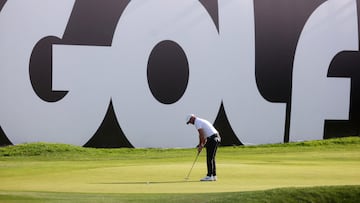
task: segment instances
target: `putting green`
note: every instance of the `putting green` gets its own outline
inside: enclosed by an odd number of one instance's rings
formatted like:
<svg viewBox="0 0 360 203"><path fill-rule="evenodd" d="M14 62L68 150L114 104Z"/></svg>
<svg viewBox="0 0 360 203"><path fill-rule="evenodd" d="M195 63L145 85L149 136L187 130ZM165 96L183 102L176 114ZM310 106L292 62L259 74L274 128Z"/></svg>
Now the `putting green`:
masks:
<svg viewBox="0 0 360 203"><path fill-rule="evenodd" d="M218 174L218 182L202 182L198 180L205 175L206 168L205 161L205 153L201 154L198 161L194 167L188 181L184 179L189 171L196 154L195 150L191 149L157 150L151 151L149 156L142 154L136 157L129 157L121 151L115 151L121 159L116 159L112 154L109 159L105 155L83 158L69 158L47 155L24 157L0 157L0 191L76 192L83 193L199 193L249 191L285 187L298 187L336 185L360 185L360 149L358 144L346 146L295 147L286 148L278 147L258 147L254 148L224 147L219 149L217 158ZM134 153L139 153L134 148Z"/></svg>

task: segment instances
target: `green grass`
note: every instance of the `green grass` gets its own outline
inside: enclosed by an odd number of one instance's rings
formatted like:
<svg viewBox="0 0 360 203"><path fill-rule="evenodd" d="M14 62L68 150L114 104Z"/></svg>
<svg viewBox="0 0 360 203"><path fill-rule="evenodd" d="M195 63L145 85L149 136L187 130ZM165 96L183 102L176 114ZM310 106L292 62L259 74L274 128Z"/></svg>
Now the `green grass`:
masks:
<svg viewBox="0 0 360 203"><path fill-rule="evenodd" d="M189 181L184 180L196 155L196 149L99 149L78 147L64 144L32 143L0 148L0 202L17 201L52 202L113 202L263 202L360 202L360 137L351 137L339 139L296 143L252 146L226 147L219 148L217 157L218 173L219 180L215 182L205 183L198 181L206 172L205 153L202 153L194 168Z"/></svg>
<svg viewBox="0 0 360 203"><path fill-rule="evenodd" d="M339 202L343 203L350 202L359 202L360 198L360 186L332 186L330 187L293 188L271 189L271 190L247 192L217 193L203 194L119 194L105 194L83 193L61 193L39 192L0 192L0 200L18 202L24 201L29 202L76 202L80 203L95 202L147 202L151 203L166 202L215 202L220 202L224 203L229 202L271 202L282 203L317 202L324 202L328 203L333 202Z"/></svg>

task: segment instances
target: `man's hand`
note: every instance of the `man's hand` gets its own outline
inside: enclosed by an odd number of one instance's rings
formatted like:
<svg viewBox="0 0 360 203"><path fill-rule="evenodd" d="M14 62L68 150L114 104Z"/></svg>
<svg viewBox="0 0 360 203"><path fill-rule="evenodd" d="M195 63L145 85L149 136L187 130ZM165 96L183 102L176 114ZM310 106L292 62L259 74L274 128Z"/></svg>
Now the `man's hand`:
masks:
<svg viewBox="0 0 360 203"><path fill-rule="evenodd" d="M198 148L198 152L201 152L203 148L203 145L199 144L197 148Z"/></svg>

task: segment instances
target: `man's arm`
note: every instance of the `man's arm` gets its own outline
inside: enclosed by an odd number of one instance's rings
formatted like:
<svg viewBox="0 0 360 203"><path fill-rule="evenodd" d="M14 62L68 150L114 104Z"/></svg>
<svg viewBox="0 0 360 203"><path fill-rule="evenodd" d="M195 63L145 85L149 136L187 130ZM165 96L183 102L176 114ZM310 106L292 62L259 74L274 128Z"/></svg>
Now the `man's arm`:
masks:
<svg viewBox="0 0 360 203"><path fill-rule="evenodd" d="M199 141L198 150L199 152L203 150L202 149L205 145L207 140L205 138L205 134L203 129L201 128L202 129L198 129L199 135Z"/></svg>

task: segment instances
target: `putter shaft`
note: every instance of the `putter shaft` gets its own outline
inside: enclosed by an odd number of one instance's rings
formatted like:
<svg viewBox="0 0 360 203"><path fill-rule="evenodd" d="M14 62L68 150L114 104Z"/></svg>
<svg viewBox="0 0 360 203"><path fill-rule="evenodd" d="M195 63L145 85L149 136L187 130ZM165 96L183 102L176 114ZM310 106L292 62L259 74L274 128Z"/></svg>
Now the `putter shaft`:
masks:
<svg viewBox="0 0 360 203"><path fill-rule="evenodd" d="M195 159L189 172L188 173L187 177L184 179L188 180L192 170L198 158L201 151L198 151L198 152Z"/></svg>

